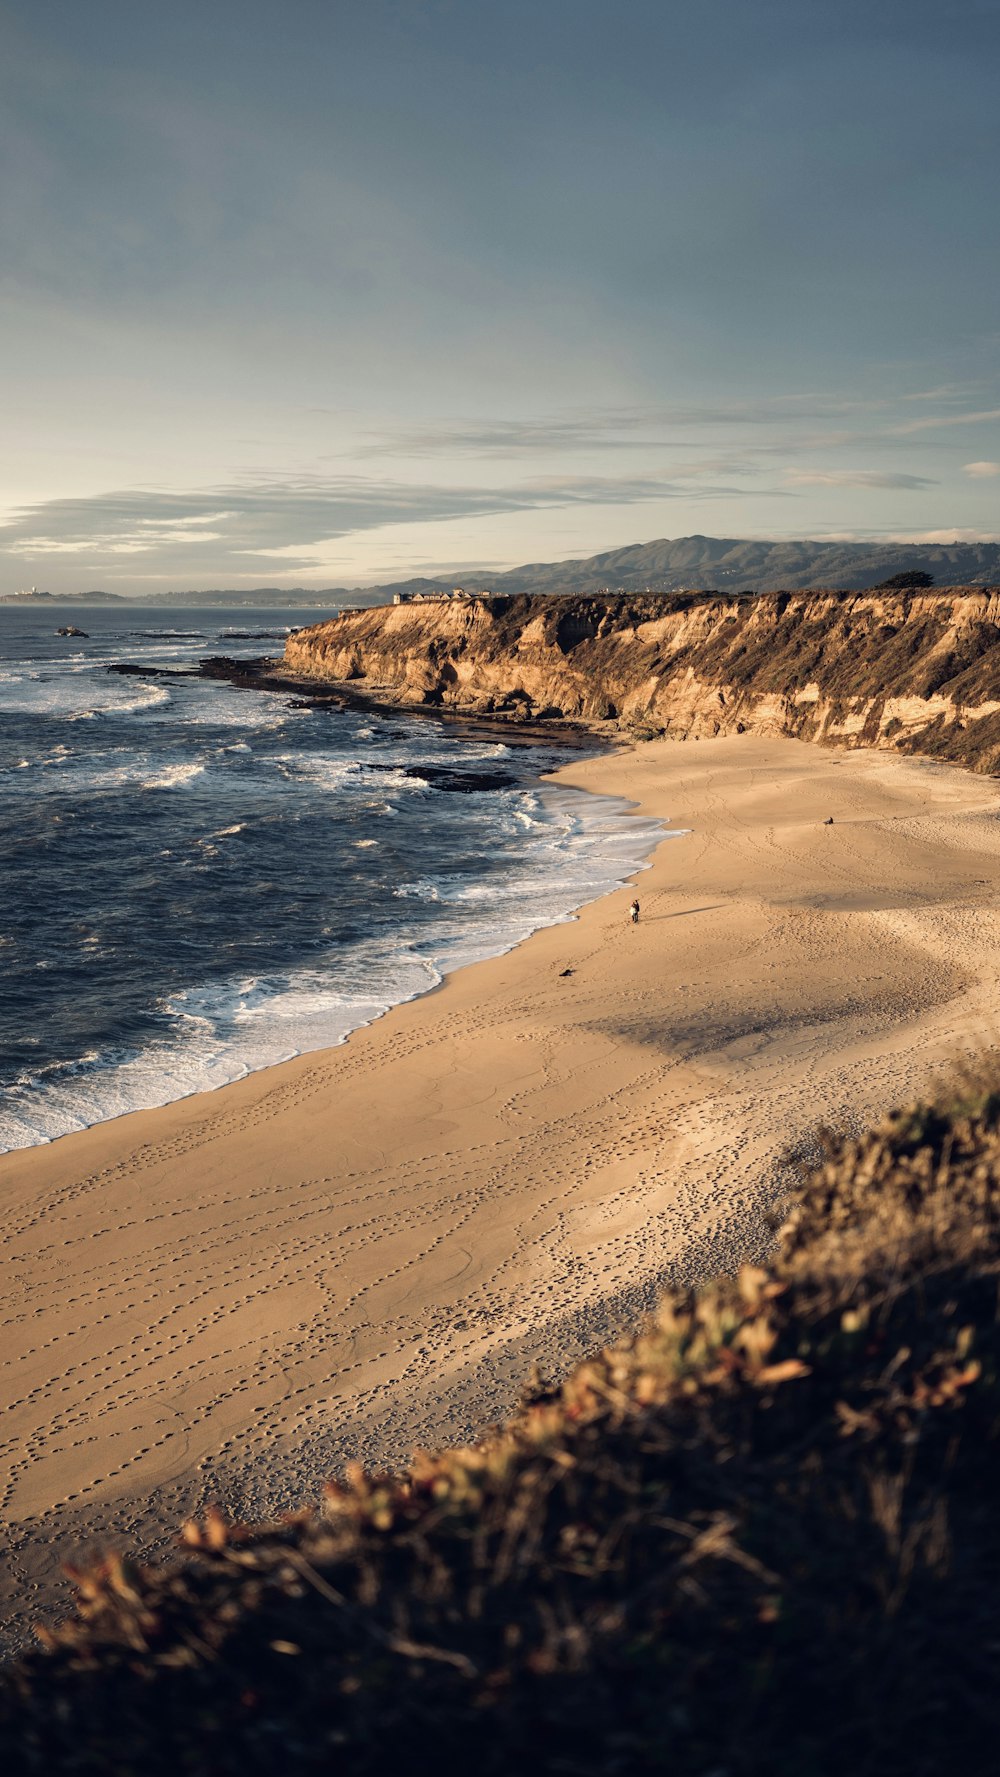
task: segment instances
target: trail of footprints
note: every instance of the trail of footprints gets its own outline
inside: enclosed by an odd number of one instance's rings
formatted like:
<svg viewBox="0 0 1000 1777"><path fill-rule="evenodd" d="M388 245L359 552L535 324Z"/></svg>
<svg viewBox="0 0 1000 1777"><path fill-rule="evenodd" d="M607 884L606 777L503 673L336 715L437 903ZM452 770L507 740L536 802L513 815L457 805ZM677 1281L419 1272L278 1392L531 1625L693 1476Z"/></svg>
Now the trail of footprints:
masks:
<svg viewBox="0 0 1000 1777"><path fill-rule="evenodd" d="M125 1407L148 1394L151 1365L175 1365L157 1385L158 1392L169 1394L170 1386L191 1381L197 1372L182 1362L185 1353L213 1328L221 1328L236 1313L300 1282L316 1263L316 1229L296 1239L286 1238L274 1247L265 1272L257 1276L251 1289L225 1294L230 1283L245 1278L245 1268L240 1260L192 1277L187 1271L183 1250L176 1255L179 1275L164 1288L127 1300L120 1306L123 1314L161 1307L145 1327L123 1342L109 1344L103 1355L68 1365L64 1371L48 1375L25 1394L5 1400L4 1418L28 1402L48 1402L50 1410L48 1419L22 1442L17 1437L0 1442L0 1452L21 1451L9 1468L1 1506L8 1507L16 1491L19 1479L41 1455L58 1453L66 1447L55 1441L110 1414L120 1415ZM119 1476L177 1434L174 1428L66 1498L82 1497ZM380 1212L353 1226L353 1238L338 1242L338 1264L363 1247L385 1222ZM428 1204L407 1218L407 1237L411 1243L416 1225L440 1222L447 1206ZM187 1433L199 1426L224 1399L243 1391L241 1382L187 1418ZM442 1241L441 1234L416 1247L406 1264L415 1266ZM96 1438L85 1434L70 1440L69 1448L83 1450ZM72 1406L65 1411L50 1411L62 1394L72 1394ZM211 1362L232 1355L234 1347L213 1346ZM297 1219L314 1223L323 1213L315 1206ZM28 1348L25 1359L46 1348ZM177 1298L163 1307L165 1293ZM98 1325L111 1319L106 1313L98 1318ZM200 1304L211 1304L198 1314Z"/></svg>
<svg viewBox="0 0 1000 1777"><path fill-rule="evenodd" d="M227 1297L224 1292L244 1271L240 1261L203 1272L149 1290L150 1267L140 1262L116 1287L143 1281L148 1288L123 1304L125 1313L160 1307L144 1332L136 1332L123 1344L110 1344L101 1362L94 1358L49 1375L26 1394L8 1400L6 1410L61 1393L73 1394L72 1409L54 1413L25 1443L20 1461L14 1460L2 1503L9 1505L21 1473L48 1448L66 1448L53 1441L69 1437L69 1449L84 1451L99 1435L86 1429L136 1399L127 1386L148 1376L151 1359L180 1365L185 1352L213 1327L223 1327L228 1317L299 1277L298 1262L317 1255L315 1226L298 1239L286 1238L274 1249L268 1277L257 1277L253 1288ZM406 1181L379 1189L377 1212L343 1228L334 1270L379 1232L386 1238L386 1201L401 1193L407 1198L406 1259L380 1270L376 1280L346 1296L337 1306L336 1320L342 1327L358 1326L370 1291L391 1292L394 1283L417 1269L447 1241L459 1250L467 1226L486 1204L493 1210L520 1192L526 1158L521 1141L513 1141L510 1154L481 1171L486 1154L474 1149L464 1156L468 1180L478 1171L480 1184L455 1191L446 1202L422 1205L414 1218L412 1168ZM562 1251L566 1217L557 1206L572 1197L577 1182L565 1165L577 1135L571 1119L533 1127L534 1148L547 1157L535 1174L535 1186L552 1184L517 1230L490 1278L495 1287L510 1270L522 1278L518 1313L507 1317L515 1325L527 1322L539 1297L543 1307L580 1266L580 1260ZM667 1092L656 1101L657 1116L624 1135L619 1090L598 1097L588 1121L592 1165L602 1166L637 1157L669 1131ZM420 1333L399 1319L385 1323L383 1349L337 1366L335 1394L312 1396L309 1418L336 1402L350 1373L403 1353ZM173 1426L65 1498L79 1499L123 1476L143 1458L180 1434ZM253 1375L237 1381L188 1417L184 1432L189 1436L222 1402L253 1389ZM234 1216L200 1250L203 1255L243 1238L248 1217ZM280 1423L293 1402L312 1391L304 1384L289 1388L280 1406L262 1411L262 1420ZM545 1263L537 1266L547 1280L524 1293L524 1256L532 1248ZM396 1379L401 1382L437 1348L440 1335L435 1329L426 1345L404 1363ZM310 1358L324 1335L322 1324L309 1326L304 1344ZM683 1190L679 1208L653 1219L655 1225L686 1219ZM315 1225L323 1208L312 1203L296 1220ZM636 1189L655 1193L661 1180L640 1174ZM440 1229L427 1241L413 1241L420 1223ZM168 1373L169 1383L192 1378L193 1371L179 1366ZM428 1155L424 1188L432 1189L437 1161ZM239 1356L237 1348L221 1345L213 1349L217 1359ZM284 1367L290 1373L307 1361L287 1353ZM370 1202L370 1195L346 1200L355 1208ZM657 1076L650 1068L641 1083L649 1088ZM93 1298L99 1300L109 1285L97 1285ZM517 1096L506 1109L511 1117L518 1111ZM55 1340L24 1353L34 1357ZM175 1262L187 1259L183 1249L173 1255ZM259 1442L261 1425L247 1437ZM619 1256L628 1264L634 1255L628 1250ZM157 1273L169 1266L164 1258L156 1264ZM637 1249L645 1253L649 1233ZM151 1251L162 1252L166 1243L158 1243Z"/></svg>

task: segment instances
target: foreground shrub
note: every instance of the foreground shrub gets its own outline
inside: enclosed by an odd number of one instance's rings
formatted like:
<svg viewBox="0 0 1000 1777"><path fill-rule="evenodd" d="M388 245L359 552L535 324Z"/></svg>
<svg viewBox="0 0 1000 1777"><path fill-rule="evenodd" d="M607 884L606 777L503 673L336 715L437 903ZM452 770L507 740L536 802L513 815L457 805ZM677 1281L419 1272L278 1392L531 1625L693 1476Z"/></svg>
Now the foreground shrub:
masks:
<svg viewBox="0 0 1000 1777"><path fill-rule="evenodd" d="M322 1511L263 1532L209 1518L184 1530L185 1553L169 1568L144 1573L119 1555L78 1576L79 1612L7 1678L0 1702L0 1745L10 1771L145 1774L430 1773L451 1762L472 1773L676 1773L678 1777L825 1777L994 1771L1000 1742L997 1455L1000 1426L1000 1102L985 1096L948 1109L898 1114L862 1140L836 1145L795 1202L773 1266L667 1302L634 1339L583 1364L561 1388L533 1395L516 1421L483 1446L418 1457L403 1478L350 1476L328 1490Z"/></svg>

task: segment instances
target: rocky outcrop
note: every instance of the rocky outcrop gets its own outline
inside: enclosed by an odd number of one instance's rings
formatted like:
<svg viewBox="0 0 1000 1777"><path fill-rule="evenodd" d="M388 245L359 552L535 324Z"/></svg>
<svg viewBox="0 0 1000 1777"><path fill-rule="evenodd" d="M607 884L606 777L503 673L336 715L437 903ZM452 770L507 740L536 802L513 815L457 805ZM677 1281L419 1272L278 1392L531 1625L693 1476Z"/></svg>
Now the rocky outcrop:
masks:
<svg viewBox="0 0 1000 1777"><path fill-rule="evenodd" d="M709 594L558 598L536 596L447 599L356 611L294 633L285 645L284 668L300 678L347 683L393 702L516 717L573 718L641 734L690 738L748 731L853 745L888 746L950 759L984 771L1000 770L1000 586L896 593L786 592L739 598Z"/></svg>

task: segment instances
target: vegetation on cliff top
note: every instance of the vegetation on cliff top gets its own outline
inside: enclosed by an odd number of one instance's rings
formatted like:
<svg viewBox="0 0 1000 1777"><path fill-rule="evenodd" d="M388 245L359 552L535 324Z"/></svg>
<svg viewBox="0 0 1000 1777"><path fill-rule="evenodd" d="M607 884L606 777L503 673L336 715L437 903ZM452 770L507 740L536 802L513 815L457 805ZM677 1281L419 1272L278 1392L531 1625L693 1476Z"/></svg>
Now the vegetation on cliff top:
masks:
<svg viewBox="0 0 1000 1777"><path fill-rule="evenodd" d="M870 590L921 590L929 588L934 584L934 576L924 571L912 570L898 573L876 583Z"/></svg>
<svg viewBox="0 0 1000 1777"><path fill-rule="evenodd" d="M477 1772L641 1773L886 1777L993 1771L1000 1723L996 1603L1000 1542L995 1496L1000 1408L1000 1098L981 1093L949 1107L897 1113L864 1139L829 1144L826 1164L798 1191L772 1266L665 1302L653 1322L620 1347L597 1354L558 1388L535 1392L516 1421L481 1446L418 1457L402 1478L352 1476L329 1489L322 1510L270 1531L227 1525L217 1516L184 1531L185 1553L168 1569L143 1573L119 1555L78 1576L79 1614L8 1676L0 1693L0 1748L10 1772L163 1773L432 1772L449 1762Z"/></svg>

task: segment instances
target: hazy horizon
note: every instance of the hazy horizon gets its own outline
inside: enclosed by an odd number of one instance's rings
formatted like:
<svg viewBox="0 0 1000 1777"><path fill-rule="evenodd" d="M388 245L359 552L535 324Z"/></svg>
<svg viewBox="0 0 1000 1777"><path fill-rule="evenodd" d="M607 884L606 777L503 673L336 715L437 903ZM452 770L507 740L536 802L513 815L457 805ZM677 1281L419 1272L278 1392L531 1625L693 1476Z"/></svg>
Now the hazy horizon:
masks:
<svg viewBox="0 0 1000 1777"><path fill-rule="evenodd" d="M3 3L0 336L7 399L0 520L0 592L108 590L146 597L171 589L356 586L568 560L650 539L700 534L762 540L968 541L1000 538L1000 338L995 180L1000 127L994 92L1000 0L847 0L836 10L789 0L706 0L697 8L648 0L364 1L176 5L167 13L101 0L86 9L55 0L43 9Z"/></svg>

